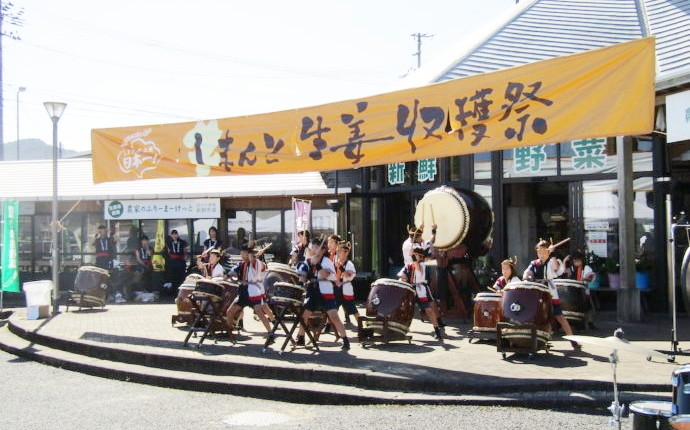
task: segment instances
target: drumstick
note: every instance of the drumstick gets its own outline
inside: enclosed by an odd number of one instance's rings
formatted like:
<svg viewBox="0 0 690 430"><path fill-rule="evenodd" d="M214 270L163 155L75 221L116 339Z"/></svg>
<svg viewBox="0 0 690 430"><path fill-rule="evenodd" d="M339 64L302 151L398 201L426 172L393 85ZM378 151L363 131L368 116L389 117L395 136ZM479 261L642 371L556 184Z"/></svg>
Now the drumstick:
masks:
<svg viewBox="0 0 690 430"><path fill-rule="evenodd" d="M430 205L431 217L432 225L435 225L435 218L433 209L433 205L431 203Z"/></svg>
<svg viewBox="0 0 690 430"><path fill-rule="evenodd" d="M486 288L495 293L497 292L497 290L490 286Z"/></svg>
<svg viewBox="0 0 690 430"><path fill-rule="evenodd" d="M567 243L571 240L571 238L567 238L563 240L553 245L552 245L554 249Z"/></svg>

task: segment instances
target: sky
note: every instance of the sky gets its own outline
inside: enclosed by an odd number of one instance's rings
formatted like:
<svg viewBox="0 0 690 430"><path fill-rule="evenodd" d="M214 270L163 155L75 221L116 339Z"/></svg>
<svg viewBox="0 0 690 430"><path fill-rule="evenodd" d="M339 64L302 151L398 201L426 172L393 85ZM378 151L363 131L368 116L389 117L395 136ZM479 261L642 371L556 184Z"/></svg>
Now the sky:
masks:
<svg viewBox="0 0 690 430"><path fill-rule="evenodd" d="M13 0L16 8L24 8L24 25L17 29L21 40L3 39L4 142L17 141L17 115L19 111L19 139L37 138L52 143L52 126L42 102L51 101L67 102L67 108L59 123L59 141L66 150L89 151L91 129L191 121L256 114L328 103L399 89L401 79L417 66L415 33L434 35L422 40L422 66L448 54L448 48L479 33L516 7L515 0L341 1L295 0L291 1L149 0L106 2L87 0ZM18 87L27 88L20 95L17 109Z"/></svg>

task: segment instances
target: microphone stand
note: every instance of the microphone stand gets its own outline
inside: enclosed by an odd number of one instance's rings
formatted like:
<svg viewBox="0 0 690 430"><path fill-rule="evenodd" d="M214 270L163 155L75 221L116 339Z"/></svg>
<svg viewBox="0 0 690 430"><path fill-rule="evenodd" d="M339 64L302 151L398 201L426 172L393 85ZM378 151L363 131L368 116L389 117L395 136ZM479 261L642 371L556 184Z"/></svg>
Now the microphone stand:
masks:
<svg viewBox="0 0 690 430"><path fill-rule="evenodd" d="M608 409L613 415L609 418L609 425L612 426L617 424L618 430L621 430L622 423L621 420L622 416L624 413L625 406L620 404L619 399L619 395L617 387L617 367L618 359L617 350L615 348L609 356L609 360L612 366L613 378L613 383L614 397L613 401Z"/></svg>
<svg viewBox="0 0 690 430"><path fill-rule="evenodd" d="M671 346L671 353L668 357L668 362L674 362L677 354L684 352L678 347L679 343L677 337L677 308L676 280L675 265L676 267L675 249L675 231L680 228L690 229L690 224L684 223L673 223L673 218L671 212L671 194L666 194L667 236L668 243L667 252L668 274L668 285L671 295L671 304L670 302L672 317Z"/></svg>

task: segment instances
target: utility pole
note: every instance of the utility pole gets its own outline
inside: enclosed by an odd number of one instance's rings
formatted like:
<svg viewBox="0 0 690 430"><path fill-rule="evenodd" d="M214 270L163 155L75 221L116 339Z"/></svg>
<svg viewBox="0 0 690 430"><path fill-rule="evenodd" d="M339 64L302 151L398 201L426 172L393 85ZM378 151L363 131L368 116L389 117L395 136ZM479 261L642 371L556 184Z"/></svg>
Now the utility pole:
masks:
<svg viewBox="0 0 690 430"><path fill-rule="evenodd" d="M411 35L412 37L416 38L417 42L417 52L412 56L417 56L417 68L421 68L421 54L422 38L431 38L434 36L429 34L416 33Z"/></svg>
<svg viewBox="0 0 690 430"><path fill-rule="evenodd" d="M3 68L2 59L3 55L2 50L2 41L3 37L9 37L14 40L20 40L20 39L17 33L12 31L8 31L8 25L11 27L19 27L23 26L23 20L22 16L24 11L22 7L16 8L14 4L10 1L4 1L0 0L0 161L4 160L4 144L3 121L3 87L2 72Z"/></svg>

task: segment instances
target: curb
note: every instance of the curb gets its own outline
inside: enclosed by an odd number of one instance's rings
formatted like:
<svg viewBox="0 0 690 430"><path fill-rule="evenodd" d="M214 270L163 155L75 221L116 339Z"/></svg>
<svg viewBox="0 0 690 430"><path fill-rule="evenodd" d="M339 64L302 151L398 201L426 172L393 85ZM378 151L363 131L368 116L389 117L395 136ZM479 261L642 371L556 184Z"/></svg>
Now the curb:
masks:
<svg viewBox="0 0 690 430"><path fill-rule="evenodd" d="M256 381L250 378L234 378L247 380L229 382L209 380L210 375L190 375L196 378L186 377L170 370L139 369L141 366L108 362L98 363L92 359L81 356L71 361L63 357L78 355L61 351L56 354L30 347L21 348L0 341L0 350L34 361L63 369L100 377L128 382L133 382L167 388L232 395L303 404L336 405L364 405L385 404L408 405L418 404L431 405L486 406L501 406L524 407L536 409L561 408L603 408L612 399L612 393L608 391L576 392L563 391L534 393L517 392L491 396L475 396L471 395L453 396L435 393L376 392L350 387L337 387L337 392L329 391L332 386L321 384L314 384L307 386L303 383L297 383L293 386L277 386L269 380ZM625 403L634 400L668 400L666 396L647 393L621 393L621 400Z"/></svg>
<svg viewBox="0 0 690 430"><path fill-rule="evenodd" d="M583 380L554 380L534 381L526 380L504 383L497 381L495 383L469 384L456 381L420 380L370 373L340 371L317 368L305 369L290 367L258 365L236 362L229 366L227 362L191 357L182 357L164 354L147 353L104 346L47 336L24 329L10 320L8 327L10 332L25 340L53 349L106 361L178 372L189 372L209 376L249 378L260 381L278 380L299 383L314 383L335 385L361 390L374 390L393 393L401 392L453 396L487 396L492 397L504 394L540 395L546 392L610 392L612 387L610 382ZM670 385L658 384L635 384L625 383L618 386L621 391L666 393L670 392Z"/></svg>

